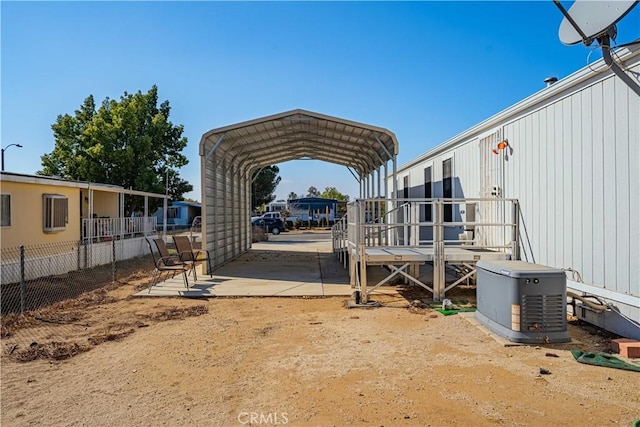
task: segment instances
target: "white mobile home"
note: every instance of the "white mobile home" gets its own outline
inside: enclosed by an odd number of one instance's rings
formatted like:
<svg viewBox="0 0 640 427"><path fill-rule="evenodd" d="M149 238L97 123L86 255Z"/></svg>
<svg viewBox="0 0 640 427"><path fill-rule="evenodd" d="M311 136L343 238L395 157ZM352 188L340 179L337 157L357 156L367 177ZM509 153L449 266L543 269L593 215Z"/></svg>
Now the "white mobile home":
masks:
<svg viewBox="0 0 640 427"><path fill-rule="evenodd" d="M640 339L640 215L640 98L600 60L561 80L456 136L397 169L397 198L463 198L502 197L519 199L521 211L521 259L568 270L568 287L575 292L594 296L610 305L610 310L598 311L582 307L576 314L588 321L618 334ZM640 45L619 50L616 56L633 80L640 80Z"/></svg>

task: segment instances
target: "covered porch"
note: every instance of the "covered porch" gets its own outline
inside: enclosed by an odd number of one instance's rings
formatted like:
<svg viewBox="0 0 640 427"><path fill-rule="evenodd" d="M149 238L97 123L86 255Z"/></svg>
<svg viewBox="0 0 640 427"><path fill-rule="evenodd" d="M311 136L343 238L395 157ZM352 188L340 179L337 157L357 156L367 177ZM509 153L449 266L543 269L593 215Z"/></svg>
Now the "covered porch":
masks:
<svg viewBox="0 0 640 427"><path fill-rule="evenodd" d="M156 205L160 204L166 217L169 195L126 189L120 187L98 184L89 184L87 188L82 188L80 192L81 204L81 241L85 244L147 236L156 234L158 230L157 218L154 214ZM166 235L166 224L163 224L163 235Z"/></svg>

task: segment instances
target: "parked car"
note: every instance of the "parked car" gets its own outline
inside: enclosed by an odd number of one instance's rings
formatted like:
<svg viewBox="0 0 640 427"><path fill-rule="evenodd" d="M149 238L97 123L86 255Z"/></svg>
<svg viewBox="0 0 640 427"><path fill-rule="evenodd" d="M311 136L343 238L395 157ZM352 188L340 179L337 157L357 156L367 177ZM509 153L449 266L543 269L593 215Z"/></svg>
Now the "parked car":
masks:
<svg viewBox="0 0 640 427"><path fill-rule="evenodd" d="M285 226L282 220L278 218L265 218L262 217L252 220L252 226L257 227L264 229L268 234L270 232L275 235L279 234L281 232L286 230Z"/></svg>
<svg viewBox="0 0 640 427"><path fill-rule="evenodd" d="M195 216L192 222L192 228L201 227L202 223L201 218L201 216Z"/></svg>
<svg viewBox="0 0 640 427"><path fill-rule="evenodd" d="M252 222L257 219L262 218L276 218L280 219L284 221L284 218L280 212L267 212L260 216L252 216L251 218Z"/></svg>

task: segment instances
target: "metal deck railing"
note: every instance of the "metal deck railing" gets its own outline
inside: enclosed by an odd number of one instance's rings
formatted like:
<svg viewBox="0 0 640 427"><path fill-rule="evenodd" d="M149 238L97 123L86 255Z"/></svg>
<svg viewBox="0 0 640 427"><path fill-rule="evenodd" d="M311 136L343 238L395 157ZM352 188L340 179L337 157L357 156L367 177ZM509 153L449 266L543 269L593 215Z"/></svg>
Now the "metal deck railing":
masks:
<svg viewBox="0 0 640 427"><path fill-rule="evenodd" d="M333 227L333 247L346 268L348 263L352 285L360 295L363 302L367 302L368 295L375 289L398 275L423 287L433 293L435 300L443 299L446 291L474 275L476 261L483 258L498 259L519 259L519 208L517 199L487 198L443 199L360 199L348 204L346 216ZM372 287L367 286L366 267L372 265L386 265L391 270L391 274ZM452 284L447 285L445 281L447 264L463 264L466 273ZM434 265L432 287L418 280L419 265L430 261Z"/></svg>

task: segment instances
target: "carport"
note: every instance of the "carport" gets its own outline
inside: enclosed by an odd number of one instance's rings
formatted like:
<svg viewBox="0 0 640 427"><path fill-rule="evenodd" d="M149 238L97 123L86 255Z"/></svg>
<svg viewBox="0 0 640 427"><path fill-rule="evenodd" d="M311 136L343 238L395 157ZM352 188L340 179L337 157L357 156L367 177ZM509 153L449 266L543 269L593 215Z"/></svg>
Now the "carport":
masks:
<svg viewBox="0 0 640 427"><path fill-rule="evenodd" d="M200 142L202 203L202 246L212 254L214 269L249 250L251 246L251 186L254 173L268 166L293 160L320 160L345 166L359 183L361 198L386 197L390 194L396 194L396 159L398 152L398 140L388 129L298 109L211 130L203 135ZM387 181L389 162L391 162L394 189L387 188Z"/></svg>

